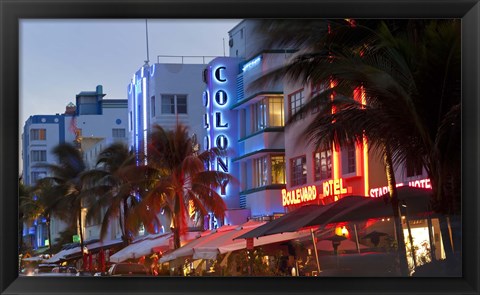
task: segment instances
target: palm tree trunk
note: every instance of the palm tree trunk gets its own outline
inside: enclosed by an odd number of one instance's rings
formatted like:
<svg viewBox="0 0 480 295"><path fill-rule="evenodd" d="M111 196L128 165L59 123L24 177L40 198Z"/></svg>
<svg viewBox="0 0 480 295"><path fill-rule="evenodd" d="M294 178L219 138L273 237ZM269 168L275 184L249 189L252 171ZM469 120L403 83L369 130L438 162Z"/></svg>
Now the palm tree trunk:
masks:
<svg viewBox="0 0 480 295"><path fill-rule="evenodd" d="M51 222L50 215L47 215L46 221L47 227L48 237L49 245L49 249L50 251L52 247L51 230L50 226Z"/></svg>
<svg viewBox="0 0 480 295"><path fill-rule="evenodd" d="M82 221L82 210L81 205L78 214L78 224L79 228L80 246L80 250L82 254L82 261L85 261L84 255L84 243L83 238ZM85 269L85 265L83 265L84 271Z"/></svg>
<svg viewBox="0 0 480 295"><path fill-rule="evenodd" d="M394 218L395 227L397 242L399 265L400 263L400 272L402 276L408 276L409 273L406 252L405 243L402 225L400 217L401 216L396 186L395 175L394 173L391 152L387 145L385 143L384 148L384 160L388 185L390 194L390 200L392 207Z"/></svg>

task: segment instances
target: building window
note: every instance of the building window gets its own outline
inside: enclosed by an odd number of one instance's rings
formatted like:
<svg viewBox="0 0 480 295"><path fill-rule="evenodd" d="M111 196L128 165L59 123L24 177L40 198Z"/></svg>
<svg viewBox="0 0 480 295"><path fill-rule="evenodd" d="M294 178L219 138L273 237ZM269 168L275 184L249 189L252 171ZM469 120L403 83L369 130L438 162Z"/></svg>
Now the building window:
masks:
<svg viewBox="0 0 480 295"><path fill-rule="evenodd" d="M31 161L34 162L46 162L46 150L35 150L31 151Z"/></svg>
<svg viewBox="0 0 480 295"><path fill-rule="evenodd" d="M123 128L116 128L112 129L112 137L115 138L125 138L126 136L126 130Z"/></svg>
<svg viewBox="0 0 480 295"><path fill-rule="evenodd" d="M267 185L268 177L268 164L266 155L265 157L258 158L253 160L254 170L254 186L257 187L261 187Z"/></svg>
<svg viewBox="0 0 480 295"><path fill-rule="evenodd" d="M355 144L352 144L342 149L342 175L354 173L356 172L356 155Z"/></svg>
<svg viewBox="0 0 480 295"><path fill-rule="evenodd" d="M406 168L407 175L405 176L410 177L412 177L420 175L422 175L423 170L423 166L422 163L415 163L407 162Z"/></svg>
<svg viewBox="0 0 480 295"><path fill-rule="evenodd" d="M30 132L30 139L33 140L46 140L46 129L31 129Z"/></svg>
<svg viewBox="0 0 480 295"><path fill-rule="evenodd" d="M288 96L289 100L289 113L290 117L291 117L301 109L301 108L305 103L304 91L303 89L301 90L296 92ZM299 116L298 119L301 119L305 117L304 113L303 115Z"/></svg>
<svg viewBox="0 0 480 295"><path fill-rule="evenodd" d="M282 155L273 155L275 156L271 156L271 171L272 169L271 178L271 184L285 184L286 182L285 167L285 157Z"/></svg>
<svg viewBox="0 0 480 295"><path fill-rule="evenodd" d="M274 127L280 127L284 126L284 102L283 97L281 98L269 98L269 113L268 111L269 117L269 126Z"/></svg>
<svg viewBox="0 0 480 295"><path fill-rule="evenodd" d="M46 177L46 172L42 171L33 171L35 172L31 172L31 183L34 184L39 180L45 177Z"/></svg>
<svg viewBox="0 0 480 295"><path fill-rule="evenodd" d="M185 95L162 95L161 98L162 104L162 108L161 113L164 114L187 114L187 96Z"/></svg>
<svg viewBox="0 0 480 295"><path fill-rule="evenodd" d="M311 94L311 98L312 98L318 95L326 90L329 85L328 86L328 82L323 82L321 83L320 83L312 85ZM314 114L318 112L320 107L316 106L312 108L312 114Z"/></svg>
<svg viewBox="0 0 480 295"><path fill-rule="evenodd" d="M256 132L264 129L268 127L280 127L284 126L284 115L283 111L284 109L283 102L283 98L266 98L252 105L253 121L252 132Z"/></svg>
<svg viewBox="0 0 480 295"><path fill-rule="evenodd" d="M324 150L326 151L316 152L314 155L314 175L315 181L321 180L328 179L332 177L332 155L331 150Z"/></svg>
<svg viewBox="0 0 480 295"><path fill-rule="evenodd" d="M156 113L155 104L155 96L152 96L151 99L150 109L151 111L151 117L155 117Z"/></svg>
<svg viewBox="0 0 480 295"><path fill-rule="evenodd" d="M266 116L267 112L267 108L265 102L265 100L261 100L261 101L254 104L253 107L253 121L254 119L253 126L253 132L257 131L262 130L267 127L267 118Z"/></svg>
<svg viewBox="0 0 480 295"><path fill-rule="evenodd" d="M187 114L187 96L185 95L177 95L176 98L177 108L176 106L177 112L177 114Z"/></svg>
<svg viewBox="0 0 480 295"><path fill-rule="evenodd" d="M301 156L303 157L298 157L291 160L291 172L292 186L295 186L305 184L307 181L306 156Z"/></svg>

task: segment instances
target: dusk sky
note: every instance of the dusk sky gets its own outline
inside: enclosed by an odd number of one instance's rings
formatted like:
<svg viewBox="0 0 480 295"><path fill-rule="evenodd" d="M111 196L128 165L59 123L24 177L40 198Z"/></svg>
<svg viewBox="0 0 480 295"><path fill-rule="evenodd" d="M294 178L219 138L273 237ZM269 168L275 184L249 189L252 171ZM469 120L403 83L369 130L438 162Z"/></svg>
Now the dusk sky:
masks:
<svg viewBox="0 0 480 295"><path fill-rule="evenodd" d="M104 99L127 99L127 87L133 75L144 63L147 58L146 42L145 19L105 20L66 20L21 20L20 25L20 122L19 131L21 135L25 121L32 115L64 113L66 105L70 102L75 103L75 95L82 91L95 91L96 85L103 85L103 91L107 94ZM157 55L194 56L219 56L228 55L228 32L241 20L215 20L211 19L199 20L160 20L148 19L149 54L150 64L157 62ZM164 59L159 62L181 62L181 59ZM185 63L198 63L200 59L186 59Z"/></svg>

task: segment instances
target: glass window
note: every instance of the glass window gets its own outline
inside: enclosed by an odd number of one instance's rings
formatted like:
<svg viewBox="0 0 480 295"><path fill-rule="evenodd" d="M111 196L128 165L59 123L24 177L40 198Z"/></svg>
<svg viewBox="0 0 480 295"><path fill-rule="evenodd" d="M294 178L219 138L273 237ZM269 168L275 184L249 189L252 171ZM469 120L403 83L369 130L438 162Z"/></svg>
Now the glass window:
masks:
<svg viewBox="0 0 480 295"><path fill-rule="evenodd" d="M126 130L123 128L116 128L112 129L112 137L115 138L122 138L126 137Z"/></svg>
<svg viewBox="0 0 480 295"><path fill-rule="evenodd" d="M30 132L30 139L33 140L46 140L46 129L31 129Z"/></svg>
<svg viewBox="0 0 480 295"><path fill-rule="evenodd" d="M406 168L407 175L405 176L410 177L412 177L420 175L422 175L423 165L420 163L415 163L407 162Z"/></svg>
<svg viewBox="0 0 480 295"><path fill-rule="evenodd" d="M298 157L291 160L291 170L292 186L295 186L305 184L307 181L306 156L301 156L303 157Z"/></svg>
<svg viewBox="0 0 480 295"><path fill-rule="evenodd" d="M272 178L271 183L274 184L285 184L286 182L285 167L285 157L282 155L273 155L275 156L271 156L271 168L272 172L271 174Z"/></svg>
<svg viewBox="0 0 480 295"><path fill-rule="evenodd" d="M253 160L254 168L254 185L255 187L259 187L264 186L268 184L267 182L268 178L267 177L268 173L267 168L268 170L267 160L267 156L259 158Z"/></svg>
<svg viewBox="0 0 480 295"><path fill-rule="evenodd" d="M296 92L290 95L289 96L289 112L290 116L293 116L304 104L305 102L304 91L303 89L301 90ZM304 114L297 119L301 119L305 117Z"/></svg>
<svg viewBox="0 0 480 295"><path fill-rule="evenodd" d="M187 96L185 95L178 95L176 96L177 102L177 113L180 114L187 114Z"/></svg>
<svg viewBox="0 0 480 295"><path fill-rule="evenodd" d="M162 95L162 114L187 114L187 95Z"/></svg>
<svg viewBox="0 0 480 295"><path fill-rule="evenodd" d="M46 150L35 150L31 151L31 161L34 162L46 162Z"/></svg>
<svg viewBox="0 0 480 295"><path fill-rule="evenodd" d="M253 118L254 122L253 127L253 132L257 131L262 130L267 127L267 119L266 115L267 111L265 100L261 100L253 105Z"/></svg>
<svg viewBox="0 0 480 295"><path fill-rule="evenodd" d="M155 96L152 96L151 99L150 109L151 111L151 117L155 117L156 113L155 102Z"/></svg>
<svg viewBox="0 0 480 295"><path fill-rule="evenodd" d="M312 98L326 90L329 85L328 86L328 82L322 82L324 83L320 83L312 85L311 96ZM312 112L313 114L318 112L319 110L319 109L316 105L313 109L312 107Z"/></svg>
<svg viewBox="0 0 480 295"><path fill-rule="evenodd" d="M283 98L266 98L252 105L252 115L253 121L252 132L260 131L268 127L280 127L284 126L284 113Z"/></svg>
<svg viewBox="0 0 480 295"><path fill-rule="evenodd" d="M342 149L342 174L348 174L355 173L356 171L356 157L355 144L352 144Z"/></svg>
<svg viewBox="0 0 480 295"><path fill-rule="evenodd" d="M326 151L316 152L314 155L314 175L315 181L327 179L332 178L332 155L331 150L324 150Z"/></svg>
<svg viewBox="0 0 480 295"><path fill-rule="evenodd" d="M175 99L174 95L162 95L162 114L175 114Z"/></svg>
<svg viewBox="0 0 480 295"><path fill-rule="evenodd" d="M31 183L35 183L39 180L45 177L46 177L46 172L42 171L33 171L35 172L31 172Z"/></svg>
<svg viewBox="0 0 480 295"><path fill-rule="evenodd" d="M281 98L270 98L269 101L269 126L276 127L280 127L284 126L284 102L283 97Z"/></svg>

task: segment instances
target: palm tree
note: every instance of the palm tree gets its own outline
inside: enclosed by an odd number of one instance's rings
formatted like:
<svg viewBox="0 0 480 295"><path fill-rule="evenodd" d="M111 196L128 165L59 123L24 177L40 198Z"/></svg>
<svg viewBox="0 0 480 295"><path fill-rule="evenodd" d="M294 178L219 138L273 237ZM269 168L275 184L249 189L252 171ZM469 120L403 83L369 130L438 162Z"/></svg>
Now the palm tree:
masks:
<svg viewBox="0 0 480 295"><path fill-rule="evenodd" d="M434 190L435 209L439 212L457 214L460 195L458 186L450 185L449 194L445 194L445 182L448 178L450 183L458 183L460 175L458 165L460 161L458 148L460 108L460 27L458 22L449 20L433 21L395 21L371 23L361 26L357 24L332 22L323 28L324 35L301 40L295 39L297 43L308 46L308 51L302 52L288 65L268 75L266 80L286 77L297 82L317 84L334 79L334 86L313 97L286 125L292 124L296 117L309 112L314 108L321 108L319 112L307 127L304 133L317 146L331 146L332 142L338 145L354 142L361 142L363 136L367 137L370 148L380 150L384 155L393 208L397 203L393 167L407 162L420 164L428 171ZM367 103L352 99L353 93L359 89L365 93ZM285 33L283 40L289 40Z"/></svg>
<svg viewBox="0 0 480 295"><path fill-rule="evenodd" d="M212 212L219 218L223 220L226 206L222 198L216 191L225 180L235 181L229 174L217 171L207 171L208 163L214 156L222 154L217 148L198 154L188 133L188 128L178 123L174 130L168 131L157 125L153 126L147 151L148 164L144 167L147 185L138 192L142 197L141 205L136 207L137 216L141 216L144 224L148 226L147 230L154 231L154 227L161 226L161 222L157 215L161 210L171 218L170 228L174 235L174 248L180 248L180 236L186 232L187 228L188 208L191 203L203 215Z"/></svg>
<svg viewBox="0 0 480 295"><path fill-rule="evenodd" d="M51 171L51 176L43 178L37 183L36 188L40 191L40 195L43 195L44 201L47 205L47 212L59 216L66 221L69 226L77 226L80 239L80 248L83 249L84 245L82 217L82 210L85 204L91 196L88 192L83 189L82 177L86 172L86 167L81 152L71 144L64 143L56 146L52 151L57 158L59 164L44 164Z"/></svg>
<svg viewBox="0 0 480 295"><path fill-rule="evenodd" d="M42 211L38 204L34 199L31 193L30 188L26 186L23 182L21 177L19 177L19 222L18 226L19 234L19 246L22 250L24 246L23 236L23 232L24 226L30 227L35 219L39 217Z"/></svg>
<svg viewBox="0 0 480 295"><path fill-rule="evenodd" d="M88 183L91 193L96 196L88 207L87 220L90 220L103 214L101 231L100 234L101 239L104 239L108 231L108 227L113 220L118 220L122 233L122 240L128 245L131 241L133 228L129 228L127 222L127 218L133 207L138 202L134 194L135 188L139 185L138 181L144 179L139 179L138 175L141 175L136 166L135 160L135 156L123 143L113 143L101 152L98 157L96 168L89 171L84 177L84 183Z"/></svg>

